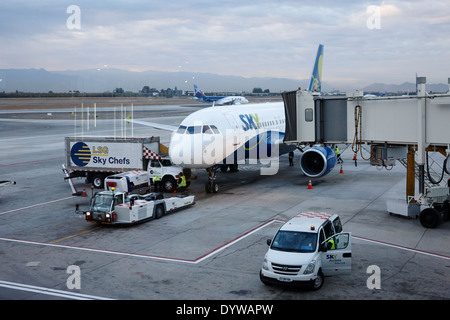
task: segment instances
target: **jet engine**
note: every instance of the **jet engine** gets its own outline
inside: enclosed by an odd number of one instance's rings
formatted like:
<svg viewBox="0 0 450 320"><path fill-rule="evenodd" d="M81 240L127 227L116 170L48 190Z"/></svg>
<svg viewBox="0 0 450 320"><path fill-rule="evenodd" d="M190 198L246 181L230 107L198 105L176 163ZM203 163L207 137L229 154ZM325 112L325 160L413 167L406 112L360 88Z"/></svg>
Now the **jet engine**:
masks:
<svg viewBox="0 0 450 320"><path fill-rule="evenodd" d="M313 146L305 151L302 155L300 162L300 167L302 171L306 176L314 178L320 177L325 175L329 173L334 167L336 163L336 156L333 150L329 147L317 146Z"/></svg>

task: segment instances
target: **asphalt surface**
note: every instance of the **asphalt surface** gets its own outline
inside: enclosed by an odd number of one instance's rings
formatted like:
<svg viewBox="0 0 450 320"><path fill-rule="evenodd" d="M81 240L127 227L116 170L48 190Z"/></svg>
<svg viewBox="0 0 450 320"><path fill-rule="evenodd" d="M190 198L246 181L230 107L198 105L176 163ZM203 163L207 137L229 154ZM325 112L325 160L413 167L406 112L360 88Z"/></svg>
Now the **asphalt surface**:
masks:
<svg viewBox="0 0 450 320"><path fill-rule="evenodd" d="M208 176L204 170L196 170L198 179L192 183L189 193L196 196L196 204L192 207L150 222L127 227L106 227L89 223L74 213L76 203L87 208L90 197L73 197L61 170L64 159L64 137L76 135L131 135L131 127L122 128L121 122L113 117L100 114L94 126L93 118L81 120L79 111L76 121L70 108L58 111L42 110L21 111L27 115L3 109L0 118L0 180L16 180L16 185L0 188L0 300L56 300L89 299L154 300L173 300L181 302L188 300L250 301L299 300L446 300L450 298L450 223L444 223L435 229L424 229L418 220L387 214L386 199L404 199L406 170L398 164L390 172L371 167L368 161L359 160L355 168L350 148L343 152L343 174L338 166L327 176L312 180L313 189L307 189L309 179L301 174L298 164L290 168L286 154L281 157L278 174L269 176L260 175L258 166L241 166L238 173L222 173L218 175L219 194L206 194L203 188ZM271 238L282 223L302 211L326 211L340 214L344 230L352 233L352 274L326 278L322 290L316 291L263 285L258 276L262 261L267 248L266 239ZM134 113L134 118L176 125L188 114L203 106L169 106ZM134 124L132 133L137 136L161 136L161 142L169 142L170 133ZM369 289L373 266L379 267L381 280L379 289ZM85 186L90 194L90 188L80 179L74 182L79 191ZM300 158L296 151L295 160Z"/></svg>

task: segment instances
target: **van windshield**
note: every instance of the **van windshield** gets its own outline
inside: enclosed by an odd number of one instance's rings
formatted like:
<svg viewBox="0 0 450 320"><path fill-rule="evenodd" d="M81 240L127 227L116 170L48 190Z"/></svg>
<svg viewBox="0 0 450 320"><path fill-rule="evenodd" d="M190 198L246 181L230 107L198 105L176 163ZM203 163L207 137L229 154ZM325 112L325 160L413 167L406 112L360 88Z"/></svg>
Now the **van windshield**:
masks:
<svg viewBox="0 0 450 320"><path fill-rule="evenodd" d="M293 252L310 253L315 252L317 241L317 234L315 233L302 232L288 231L284 231L280 230L275 237L272 243L271 248L275 250Z"/></svg>

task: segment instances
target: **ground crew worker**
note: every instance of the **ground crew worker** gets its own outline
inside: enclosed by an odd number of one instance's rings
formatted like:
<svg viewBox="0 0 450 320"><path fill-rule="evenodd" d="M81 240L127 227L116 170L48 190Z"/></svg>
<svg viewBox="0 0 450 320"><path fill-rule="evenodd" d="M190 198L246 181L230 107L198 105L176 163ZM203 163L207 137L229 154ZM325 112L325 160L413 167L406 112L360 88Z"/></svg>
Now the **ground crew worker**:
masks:
<svg viewBox="0 0 450 320"><path fill-rule="evenodd" d="M187 186L186 182L186 178L184 174L181 171L179 174L178 187L179 191L185 191Z"/></svg>
<svg viewBox="0 0 450 320"><path fill-rule="evenodd" d="M161 191L161 181L160 177L159 177L155 175L153 178L153 180L155 187L155 192L157 192Z"/></svg>
<svg viewBox="0 0 450 320"><path fill-rule="evenodd" d="M294 166L293 161L294 156L294 152L292 151L290 152L289 153L289 164L290 166Z"/></svg>
<svg viewBox="0 0 450 320"><path fill-rule="evenodd" d="M341 155L337 145L336 144L335 151L336 156L337 160L337 163L343 163L343 160L341 159Z"/></svg>
<svg viewBox="0 0 450 320"><path fill-rule="evenodd" d="M334 250L335 248L335 243L333 238L330 238L327 242L327 249L330 250Z"/></svg>

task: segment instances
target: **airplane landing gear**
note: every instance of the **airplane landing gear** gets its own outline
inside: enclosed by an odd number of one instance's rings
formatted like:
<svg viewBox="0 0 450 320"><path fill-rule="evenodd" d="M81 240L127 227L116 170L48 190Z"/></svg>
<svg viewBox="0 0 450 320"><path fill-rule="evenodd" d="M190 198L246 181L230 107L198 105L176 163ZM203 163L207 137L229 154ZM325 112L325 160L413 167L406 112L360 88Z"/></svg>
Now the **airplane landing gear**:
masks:
<svg viewBox="0 0 450 320"><path fill-rule="evenodd" d="M208 176L208 180L210 180L206 183L205 188L206 193L216 193L219 191L219 187L217 183L215 182L217 170L219 168L215 167L210 167L212 168L207 168Z"/></svg>

